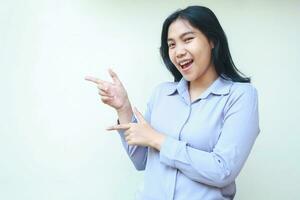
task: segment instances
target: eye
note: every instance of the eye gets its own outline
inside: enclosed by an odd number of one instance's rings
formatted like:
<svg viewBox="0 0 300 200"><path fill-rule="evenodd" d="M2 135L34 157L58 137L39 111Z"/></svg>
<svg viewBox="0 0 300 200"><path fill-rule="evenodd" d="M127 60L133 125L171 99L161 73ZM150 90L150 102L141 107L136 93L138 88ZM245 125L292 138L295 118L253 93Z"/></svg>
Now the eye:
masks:
<svg viewBox="0 0 300 200"><path fill-rule="evenodd" d="M168 47L171 48L175 47L175 44L174 43L170 43L169 42Z"/></svg>
<svg viewBox="0 0 300 200"><path fill-rule="evenodd" d="M184 42L189 42L193 39L195 39L193 37L189 37L185 39L184 38Z"/></svg>

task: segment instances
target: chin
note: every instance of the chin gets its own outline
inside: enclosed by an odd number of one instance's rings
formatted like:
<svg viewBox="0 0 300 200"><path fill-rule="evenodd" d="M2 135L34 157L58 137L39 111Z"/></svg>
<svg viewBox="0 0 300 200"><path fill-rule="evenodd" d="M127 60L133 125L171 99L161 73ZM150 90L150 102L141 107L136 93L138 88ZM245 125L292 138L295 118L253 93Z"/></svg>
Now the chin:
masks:
<svg viewBox="0 0 300 200"><path fill-rule="evenodd" d="M192 74L187 75L185 73L183 76L185 80L191 82L191 81L195 81L196 80L196 76L195 78Z"/></svg>

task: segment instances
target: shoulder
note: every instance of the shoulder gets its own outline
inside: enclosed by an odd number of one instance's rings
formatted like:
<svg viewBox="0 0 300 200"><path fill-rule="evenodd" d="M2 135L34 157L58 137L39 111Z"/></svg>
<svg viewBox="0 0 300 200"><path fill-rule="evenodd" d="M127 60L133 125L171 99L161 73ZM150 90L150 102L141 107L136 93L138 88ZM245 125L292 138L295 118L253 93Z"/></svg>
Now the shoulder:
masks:
<svg viewBox="0 0 300 200"><path fill-rule="evenodd" d="M174 92L177 86L178 82L162 82L158 84L157 84L154 89L154 93L158 93L160 95L166 95L172 92Z"/></svg>
<svg viewBox="0 0 300 200"><path fill-rule="evenodd" d="M173 91L175 91L177 84L177 82L162 82L158 84L152 89L151 95L149 101L150 104L152 104L158 100L156 99L160 99L163 96L165 96L169 94Z"/></svg>
<svg viewBox="0 0 300 200"><path fill-rule="evenodd" d="M243 95L250 96L257 96L257 89L250 83L233 82L232 81L232 85L230 91L230 96L234 97L245 96Z"/></svg>
<svg viewBox="0 0 300 200"><path fill-rule="evenodd" d="M225 110L227 110L233 107L241 107L239 106L245 107L249 107L256 106L258 101L258 98L257 89L250 83L232 82L232 84L230 90L225 108Z"/></svg>

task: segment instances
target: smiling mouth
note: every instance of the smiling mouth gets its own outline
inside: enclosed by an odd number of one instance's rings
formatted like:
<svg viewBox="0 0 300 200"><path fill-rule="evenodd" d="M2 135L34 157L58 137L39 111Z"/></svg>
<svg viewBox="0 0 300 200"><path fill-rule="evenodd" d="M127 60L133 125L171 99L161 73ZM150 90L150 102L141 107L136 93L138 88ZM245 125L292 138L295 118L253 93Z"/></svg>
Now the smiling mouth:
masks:
<svg viewBox="0 0 300 200"><path fill-rule="evenodd" d="M193 62L193 59L189 59L191 60L182 61L184 62L179 62L179 66L182 67L180 68L184 70L189 68Z"/></svg>

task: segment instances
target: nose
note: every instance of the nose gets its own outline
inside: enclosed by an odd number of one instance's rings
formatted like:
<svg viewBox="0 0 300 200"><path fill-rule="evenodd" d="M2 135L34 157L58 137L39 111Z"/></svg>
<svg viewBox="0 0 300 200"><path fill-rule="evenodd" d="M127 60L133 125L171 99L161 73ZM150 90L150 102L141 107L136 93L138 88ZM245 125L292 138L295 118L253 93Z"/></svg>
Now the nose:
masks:
<svg viewBox="0 0 300 200"><path fill-rule="evenodd" d="M177 46L176 52L176 56L177 58L181 58L185 56L186 54L186 48L185 50L184 46L180 45L181 46Z"/></svg>

